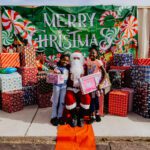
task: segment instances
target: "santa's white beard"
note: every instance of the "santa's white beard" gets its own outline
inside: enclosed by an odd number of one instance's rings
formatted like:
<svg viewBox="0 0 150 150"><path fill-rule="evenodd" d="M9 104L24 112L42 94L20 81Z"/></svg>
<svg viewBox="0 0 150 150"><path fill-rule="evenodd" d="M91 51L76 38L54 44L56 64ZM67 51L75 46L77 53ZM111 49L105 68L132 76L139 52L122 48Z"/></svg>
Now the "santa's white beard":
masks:
<svg viewBox="0 0 150 150"><path fill-rule="evenodd" d="M80 78L83 73L84 75L84 71L83 64L79 61L81 60L75 59L77 60L73 60L71 63L71 67L70 70L71 74L71 78L73 81L73 86L75 87L79 87L79 78Z"/></svg>

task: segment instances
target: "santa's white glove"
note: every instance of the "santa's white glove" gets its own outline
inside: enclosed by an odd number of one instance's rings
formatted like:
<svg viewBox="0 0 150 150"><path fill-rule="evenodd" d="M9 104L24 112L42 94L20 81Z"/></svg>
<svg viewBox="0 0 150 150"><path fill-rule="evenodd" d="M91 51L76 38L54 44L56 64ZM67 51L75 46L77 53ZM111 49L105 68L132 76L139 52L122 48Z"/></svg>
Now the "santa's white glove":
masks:
<svg viewBox="0 0 150 150"><path fill-rule="evenodd" d="M74 87L76 87L76 88L80 86L80 85L78 80L74 81Z"/></svg>

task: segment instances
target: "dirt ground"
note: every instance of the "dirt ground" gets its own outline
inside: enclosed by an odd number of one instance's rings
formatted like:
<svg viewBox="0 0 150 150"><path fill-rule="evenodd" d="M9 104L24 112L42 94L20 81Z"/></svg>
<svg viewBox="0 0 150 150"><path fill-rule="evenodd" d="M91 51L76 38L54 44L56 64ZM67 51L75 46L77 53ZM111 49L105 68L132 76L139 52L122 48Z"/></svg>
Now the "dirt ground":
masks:
<svg viewBox="0 0 150 150"><path fill-rule="evenodd" d="M56 139L53 137L0 137L0 150L53 150L55 149ZM110 137L96 137L96 149L99 150L150 150L150 138L146 138L134 137L135 138L129 137L122 138L118 137L114 138Z"/></svg>

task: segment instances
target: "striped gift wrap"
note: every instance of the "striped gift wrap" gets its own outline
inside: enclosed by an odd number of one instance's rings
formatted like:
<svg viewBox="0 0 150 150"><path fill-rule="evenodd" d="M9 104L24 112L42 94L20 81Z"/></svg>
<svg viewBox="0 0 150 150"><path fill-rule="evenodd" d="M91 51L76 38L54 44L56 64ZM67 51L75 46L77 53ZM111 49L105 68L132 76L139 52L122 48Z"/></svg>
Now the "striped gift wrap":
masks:
<svg viewBox="0 0 150 150"><path fill-rule="evenodd" d="M139 65L150 66L150 58L136 58L138 59L134 59L134 63L135 65Z"/></svg>
<svg viewBox="0 0 150 150"><path fill-rule="evenodd" d="M20 64L19 53L0 53L0 67L4 68L9 67L20 67Z"/></svg>

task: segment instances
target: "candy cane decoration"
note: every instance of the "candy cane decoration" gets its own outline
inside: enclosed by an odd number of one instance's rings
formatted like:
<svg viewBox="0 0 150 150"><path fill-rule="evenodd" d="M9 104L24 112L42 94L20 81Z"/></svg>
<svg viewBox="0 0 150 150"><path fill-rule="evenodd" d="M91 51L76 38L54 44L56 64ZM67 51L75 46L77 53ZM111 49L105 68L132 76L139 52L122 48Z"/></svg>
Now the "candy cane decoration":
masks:
<svg viewBox="0 0 150 150"><path fill-rule="evenodd" d="M36 30L35 26L29 21L28 20L24 20L24 30L28 32L32 35L33 35L33 34Z"/></svg>
<svg viewBox="0 0 150 150"><path fill-rule="evenodd" d="M133 10L132 9L132 6L120 6L117 12L118 12L118 17L120 17L121 19L122 13L125 9L129 11Z"/></svg>
<svg viewBox="0 0 150 150"><path fill-rule="evenodd" d="M30 21L26 20L24 20L24 26L22 32L20 34L22 38L27 39L29 44L32 45L32 37L35 31L36 31L35 27Z"/></svg>
<svg viewBox="0 0 150 150"><path fill-rule="evenodd" d="M129 38L131 38L137 34L138 32L138 23L137 18L133 16L130 16L126 18L123 23L121 27L121 32Z"/></svg>
<svg viewBox="0 0 150 150"><path fill-rule="evenodd" d="M119 45L119 49L120 48L125 45L127 44L128 40L128 38L124 38L115 42Z"/></svg>
<svg viewBox="0 0 150 150"><path fill-rule="evenodd" d="M136 39L135 38L131 38L128 42L129 45L131 43L129 42L134 42L134 45L137 46L138 44Z"/></svg>
<svg viewBox="0 0 150 150"><path fill-rule="evenodd" d="M2 24L5 29L10 32L12 32L16 34L20 33L21 32L23 28L22 29L23 25L23 22L19 22L18 20L20 19L21 20L22 18L16 11L8 9L9 10L5 10L5 11L2 15Z"/></svg>
<svg viewBox="0 0 150 150"><path fill-rule="evenodd" d="M35 49L37 50L38 49L38 45L36 41L34 40L32 40L32 44Z"/></svg>
<svg viewBox="0 0 150 150"><path fill-rule="evenodd" d="M34 33L36 30L34 25L32 25L32 23L30 21L26 20L23 19L16 11L12 10L8 9L10 10L5 10L5 11L2 16L2 23L4 27L7 31L12 32L15 34L20 34L23 39L27 39L29 44L31 45L33 44L32 41L32 37ZM37 48L37 43L36 46Z"/></svg>
<svg viewBox="0 0 150 150"><path fill-rule="evenodd" d="M120 48L128 43L128 37L120 33L119 33L117 37L117 40L115 42L119 47Z"/></svg>
<svg viewBox="0 0 150 150"><path fill-rule="evenodd" d="M55 60L56 56L55 55L51 55L47 58L49 58L49 60Z"/></svg>
<svg viewBox="0 0 150 150"><path fill-rule="evenodd" d="M3 45L7 45L6 46L13 44L14 40L13 35L12 33L5 30L6 31L2 31L2 41Z"/></svg>
<svg viewBox="0 0 150 150"><path fill-rule="evenodd" d="M100 25L104 25L104 21L106 16L113 16L114 18L118 18L117 13L114 11L105 11L101 16L99 20L100 24Z"/></svg>

